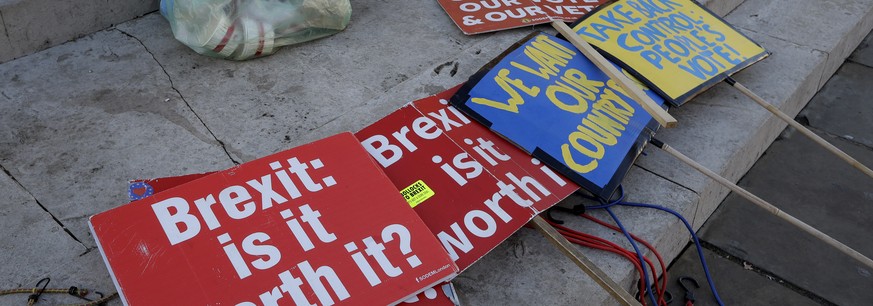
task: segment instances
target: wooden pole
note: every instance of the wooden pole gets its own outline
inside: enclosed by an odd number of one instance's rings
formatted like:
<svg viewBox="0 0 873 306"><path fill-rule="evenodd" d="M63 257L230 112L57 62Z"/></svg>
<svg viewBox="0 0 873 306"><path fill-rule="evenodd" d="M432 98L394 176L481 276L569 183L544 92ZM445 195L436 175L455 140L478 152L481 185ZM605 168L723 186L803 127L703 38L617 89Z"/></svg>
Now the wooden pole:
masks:
<svg viewBox="0 0 873 306"><path fill-rule="evenodd" d="M618 82L619 86L635 101L661 125L667 128L672 128L677 126L677 120L666 111L658 105L638 86L614 66L591 46L562 21L556 20L551 23L554 28L574 45L585 56L612 79Z"/></svg>
<svg viewBox="0 0 873 306"><path fill-rule="evenodd" d="M594 265L589 259L580 252L564 237L559 233L545 220L539 216L535 216L533 220L529 223L534 227L569 258L582 270L586 273L596 282L605 289L619 302L623 305L640 305L642 304L635 300L631 294L624 290L601 270Z"/></svg>
<svg viewBox="0 0 873 306"><path fill-rule="evenodd" d="M782 120L812 140L851 165L873 179L873 170L867 167L838 148L828 142L807 128L800 124L783 112L741 84L731 78L727 78L726 82L744 94Z"/></svg>
<svg viewBox="0 0 873 306"><path fill-rule="evenodd" d="M857 260L870 268L873 268L873 260L811 226L779 209L775 206L758 197L703 166L669 146L653 138L652 144L668 153L712 179L727 187L732 191L736 193L770 213L782 219L819 239L837 249L847 255Z"/></svg>

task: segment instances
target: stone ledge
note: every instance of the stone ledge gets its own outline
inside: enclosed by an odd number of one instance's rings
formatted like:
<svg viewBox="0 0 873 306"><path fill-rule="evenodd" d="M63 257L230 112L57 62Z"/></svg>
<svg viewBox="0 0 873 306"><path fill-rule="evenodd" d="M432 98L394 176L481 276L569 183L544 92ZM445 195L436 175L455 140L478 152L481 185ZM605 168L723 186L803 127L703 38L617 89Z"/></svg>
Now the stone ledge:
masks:
<svg viewBox="0 0 873 306"><path fill-rule="evenodd" d="M133 1L120 0L110 1L87 0L83 1L23 0L12 0L0 3L0 14L2 18L0 25L0 63L31 54L63 43L106 28L111 26L157 10L159 0Z"/></svg>

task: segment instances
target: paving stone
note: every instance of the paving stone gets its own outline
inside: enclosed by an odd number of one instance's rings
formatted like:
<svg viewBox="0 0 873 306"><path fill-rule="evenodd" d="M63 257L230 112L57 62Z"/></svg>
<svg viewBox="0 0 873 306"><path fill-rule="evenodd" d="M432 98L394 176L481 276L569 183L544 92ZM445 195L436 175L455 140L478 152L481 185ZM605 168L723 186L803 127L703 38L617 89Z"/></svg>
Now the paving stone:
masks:
<svg viewBox="0 0 873 306"><path fill-rule="evenodd" d="M873 34L868 34L865 39L861 42L856 50L852 54L848 59L855 62L869 67L873 67L873 47L870 46L873 45Z"/></svg>
<svg viewBox="0 0 873 306"><path fill-rule="evenodd" d="M727 305L767 306L772 305L820 305L820 304L786 287L777 280L773 280L755 271L745 269L743 265L720 256L704 248L704 255L721 300ZM668 291L672 293L674 299L671 305L682 305L684 301L684 290L677 281L679 277L687 276L696 280L701 287L692 291L695 298L694 306L717 305L716 301L710 290L697 253L694 245L690 245L674 262L668 272ZM694 286L689 283L687 286Z"/></svg>
<svg viewBox="0 0 873 306"><path fill-rule="evenodd" d="M720 16L725 16L746 0L702 0L698 2L706 6L710 10Z"/></svg>
<svg viewBox="0 0 873 306"><path fill-rule="evenodd" d="M832 75L873 27L873 3L869 0L747 0L725 19L736 26L829 53L824 69L824 76ZM817 87L822 87L827 78L823 78Z"/></svg>
<svg viewBox="0 0 873 306"><path fill-rule="evenodd" d="M405 22L381 18L370 19L364 14L379 14L374 17L382 17L386 10L397 12L405 12L406 8L421 6L420 2L363 2L359 7L369 4L383 3L383 6L376 6L371 9L357 11L358 16L362 22L352 23L346 30L328 38L288 48L285 52L297 57L304 53L309 67L322 67L335 73L344 75L353 83L378 92L385 91L405 81L429 66L449 60L464 49L464 45L451 36L434 30L428 27L421 27L413 20ZM338 83L325 81L325 88ZM440 7L433 7L432 12L439 12ZM428 6L437 4L433 1L428 1ZM477 40L484 38L477 36L469 39Z"/></svg>
<svg viewBox="0 0 873 306"><path fill-rule="evenodd" d="M157 10L159 1L155 0L143 1L80 1L68 3L59 3L42 0L10 0L0 2L0 11L6 11L5 15L10 16L12 34L18 39L24 38L14 47L10 44L0 44L0 62L26 55L67 41L75 38L131 19L137 16ZM452 40L461 45L466 45L490 34L481 34L474 36L464 35L435 1L419 2L414 5L408 5L384 1L369 0L352 2L352 22L362 24L373 20L390 21L395 24L409 25L449 36ZM701 2L720 15L724 15L744 0L705 0Z"/></svg>
<svg viewBox="0 0 873 306"><path fill-rule="evenodd" d="M613 305L617 302L533 229L522 229L458 277L454 282L464 305L571 305L575 304L590 305ZM679 253L689 237L685 229L678 220L668 214L653 210L641 208L616 207L614 210L628 230L648 240L667 258L672 258ZM694 193L634 166L625 183L629 201L658 203L687 215L693 215L697 199ZM601 251L580 247L581 252L590 258L595 264L620 285L632 292L637 292L631 288L637 277L630 263L621 257ZM567 227L608 239L625 247L630 248L623 236L581 218L561 213L554 213L555 217L565 221ZM607 221L609 217L604 211L595 211L590 214Z"/></svg>
<svg viewBox="0 0 873 306"><path fill-rule="evenodd" d="M808 121L811 127L864 144L869 147L873 147L873 111L873 101L869 97L873 96L873 88L869 85L873 77L873 68L850 62L846 62L813 99L808 107L799 114Z"/></svg>
<svg viewBox="0 0 873 306"><path fill-rule="evenodd" d="M18 185L11 177L0 171L0 192L3 196L3 201L0 205L0 259L0 290L28 286L32 280L45 273L60 263L77 257L86 251L85 247L66 233L63 228L54 221L51 215L42 209L33 197Z"/></svg>
<svg viewBox="0 0 873 306"><path fill-rule="evenodd" d="M679 128L663 129L655 136L703 165L730 180L736 181L746 172L783 128L787 125L738 91L722 83L715 86L681 107L670 111L679 122ZM818 51L767 36L746 32L750 37L771 51L773 55L737 74L734 78L791 116L797 113L814 94L826 56ZM650 147L645 150L649 155L640 158L636 164L698 192L701 197L701 206L697 213L695 227L699 227L718 205L727 193L727 189L658 149Z"/></svg>
<svg viewBox="0 0 873 306"><path fill-rule="evenodd" d="M203 120L228 147L229 151L244 162L305 143L298 140L299 136L330 122L354 106L368 100L374 96L374 92L360 85L346 74L333 73L324 67L343 67L336 62L314 63L313 57L319 55L311 52L303 52L293 47L283 49L269 57L243 62L238 62L211 58L197 54L174 39L164 18L157 14L152 14L117 27L141 40L161 63L172 78L173 83ZM338 47L331 39L338 36L307 43L331 45L336 48L322 51L334 54L369 54L375 58L382 58L373 50L347 51L358 47ZM377 66L371 63L349 63L348 68L364 71L373 76L380 75L382 71L364 70ZM398 62L414 63L406 60Z"/></svg>
<svg viewBox="0 0 873 306"><path fill-rule="evenodd" d="M379 28L396 29L401 27L408 30L401 32L403 36L415 36L427 32L437 33L447 37L456 45L462 48L486 38L496 33L486 33L475 35L465 35L436 1L422 1L405 3L393 1L363 0L352 2L353 12L353 22L357 22L365 28L376 32ZM372 37L369 34L362 38Z"/></svg>
<svg viewBox="0 0 873 306"><path fill-rule="evenodd" d="M873 212L873 180L832 155L800 134L789 132L787 137L775 142L768 151L740 182L740 185L788 213L868 256L873 256L873 246L868 238L873 234L873 225L868 221ZM873 300L873 271L865 266L791 225L732 194L700 232L705 240L734 255L763 268L798 286L840 305L858 305ZM824 137L863 163L873 164L873 150L834 138Z"/></svg>
<svg viewBox="0 0 873 306"><path fill-rule="evenodd" d="M51 278L49 288L68 288L72 286L83 289L87 289L90 293L85 297L93 300L99 298L98 292L108 295L116 292L113 282L104 264L102 257L97 249L93 249L84 254L57 261L57 266L53 269L46 271L22 285L23 289L35 286L38 281L44 277ZM81 304L87 301L65 294L43 294L36 305L58 305ZM28 294L20 294L8 296L0 296L0 305L18 305L27 300ZM116 298L109 301L106 305L113 306L122 305L120 299Z"/></svg>
<svg viewBox="0 0 873 306"><path fill-rule="evenodd" d="M94 0L61 2L49 0L13 0L0 3L0 7L6 27L4 32L15 45L6 51L0 46L0 62L27 55L103 29L117 23L123 22L148 12L155 11L158 7L159 0L133 1L100 1Z"/></svg>
<svg viewBox="0 0 873 306"><path fill-rule="evenodd" d="M85 223L89 216L127 202L127 181L134 178L167 176L224 169L233 164L214 139L171 87L160 68L138 42L115 31L104 31L68 44L3 64L0 71L0 161L36 198L86 245L95 246Z"/></svg>
<svg viewBox="0 0 873 306"><path fill-rule="evenodd" d="M518 29L495 33L484 40L471 46L457 55L454 59L427 67L418 74L405 81L402 86L396 86L368 101L359 105L350 106L348 111L339 117L301 137L304 142L314 141L323 137L344 131L357 131L394 111L409 102L439 93L467 81L468 78L514 43L530 33L529 29Z"/></svg>
<svg viewBox="0 0 873 306"><path fill-rule="evenodd" d="M14 51L14 47L11 40L9 39L4 21L2 15L2 10L0 10L0 63L7 61L15 57Z"/></svg>

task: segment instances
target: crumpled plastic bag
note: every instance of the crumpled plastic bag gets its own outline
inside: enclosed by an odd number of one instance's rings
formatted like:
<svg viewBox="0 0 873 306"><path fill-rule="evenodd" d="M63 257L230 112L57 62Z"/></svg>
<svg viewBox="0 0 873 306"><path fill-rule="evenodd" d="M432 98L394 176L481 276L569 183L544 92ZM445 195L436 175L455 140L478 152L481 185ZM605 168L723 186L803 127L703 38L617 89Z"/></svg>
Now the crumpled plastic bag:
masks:
<svg viewBox="0 0 873 306"><path fill-rule="evenodd" d="M175 38L198 53L214 57L236 60L244 60L271 54L282 46L300 43L332 35L345 29L349 22L351 14L351 5L349 0L161 0L160 12L169 21Z"/></svg>

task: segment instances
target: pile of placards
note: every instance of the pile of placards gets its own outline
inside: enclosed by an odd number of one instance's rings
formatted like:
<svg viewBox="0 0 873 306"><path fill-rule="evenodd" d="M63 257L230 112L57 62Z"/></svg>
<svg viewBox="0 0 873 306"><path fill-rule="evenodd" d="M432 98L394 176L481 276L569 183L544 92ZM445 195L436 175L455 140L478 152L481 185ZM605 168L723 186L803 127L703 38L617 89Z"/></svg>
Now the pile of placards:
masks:
<svg viewBox="0 0 873 306"><path fill-rule="evenodd" d="M396 304L402 302L444 305L459 303L449 281L538 215L580 188L601 199L609 199L647 142L669 150L666 145L653 139L667 102L678 107L718 81L731 80L730 75L768 56L764 49L695 2L687 0L617 0L596 8L600 1L486 1L438 1L467 34L551 21L568 40L536 31L515 44L460 86L410 103L356 133L343 133L214 173L131 182L129 193L133 202L91 217L90 226L125 305L195 304L268 305ZM800 227L852 255L853 250L793 218ZM569 32L560 20L574 20L587 13ZM740 194L765 207L770 204L742 190ZM591 43L615 63L590 53ZM873 267L869 259L855 252L854 257Z"/></svg>

